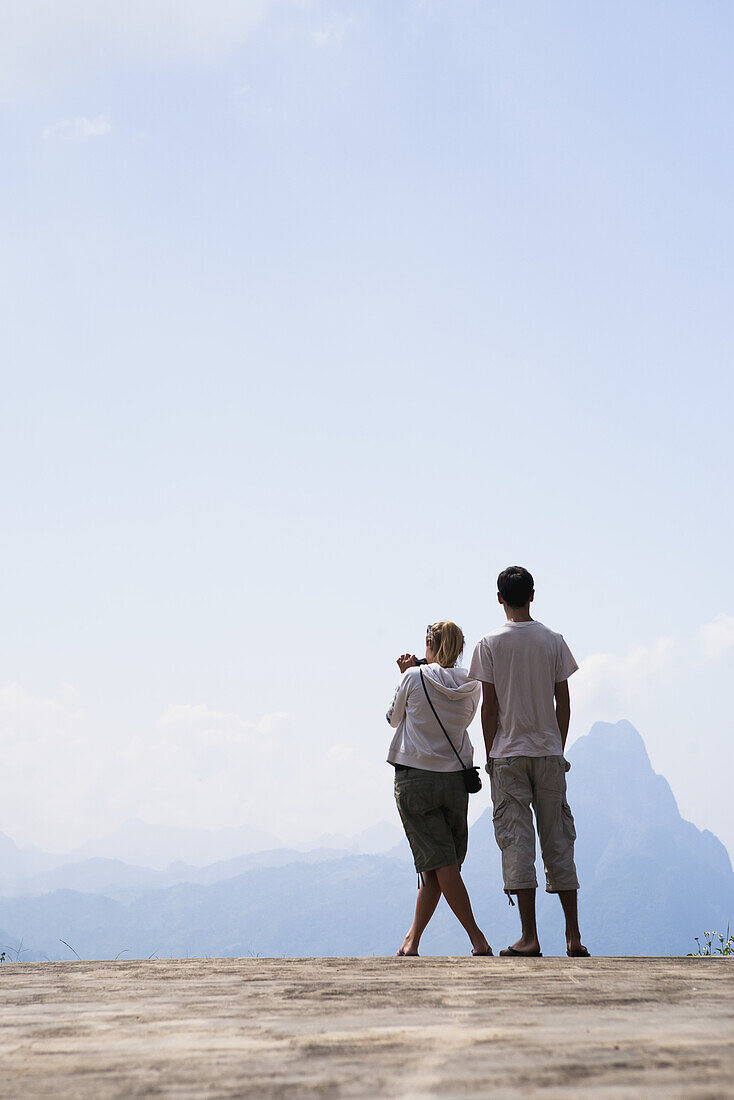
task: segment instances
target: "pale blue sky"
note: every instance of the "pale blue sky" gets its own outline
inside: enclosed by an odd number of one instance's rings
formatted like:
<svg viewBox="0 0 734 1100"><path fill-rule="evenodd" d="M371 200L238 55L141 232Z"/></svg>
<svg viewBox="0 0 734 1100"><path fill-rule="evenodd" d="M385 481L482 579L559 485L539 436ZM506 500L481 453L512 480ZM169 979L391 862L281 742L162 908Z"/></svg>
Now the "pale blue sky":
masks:
<svg viewBox="0 0 734 1100"><path fill-rule="evenodd" d="M0 661L6 814L0 829L40 842L101 832L131 814L178 824L260 823L285 837L361 827L391 813L383 713L394 684L394 653L420 644L428 620L455 617L471 642L500 621L492 589L499 568L519 560L537 576L537 616L564 633L580 661L601 654L583 690L574 736L594 718L628 717L639 725L656 767L670 777L683 811L734 846L734 818L709 762L728 751L732 722L727 688L734 656L731 504L732 169L733 9L718 3L541 3L174 0L59 0L52 16L40 0L5 4L0 225L3 237L2 554ZM273 758L291 774L279 796L266 795ZM167 707L196 708L185 737ZM669 637L679 663L648 666Z"/></svg>

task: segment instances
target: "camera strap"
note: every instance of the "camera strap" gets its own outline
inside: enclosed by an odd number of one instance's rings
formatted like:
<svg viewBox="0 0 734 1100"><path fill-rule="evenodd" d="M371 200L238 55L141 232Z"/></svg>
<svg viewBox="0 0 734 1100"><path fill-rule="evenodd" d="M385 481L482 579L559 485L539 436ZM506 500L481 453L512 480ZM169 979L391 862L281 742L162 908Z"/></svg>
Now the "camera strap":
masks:
<svg viewBox="0 0 734 1100"><path fill-rule="evenodd" d="M428 693L424 677L422 668L419 668L419 674L425 695L431 709L454 753L459 761L461 768L468 771L467 767L463 762L452 741L438 715Z"/></svg>

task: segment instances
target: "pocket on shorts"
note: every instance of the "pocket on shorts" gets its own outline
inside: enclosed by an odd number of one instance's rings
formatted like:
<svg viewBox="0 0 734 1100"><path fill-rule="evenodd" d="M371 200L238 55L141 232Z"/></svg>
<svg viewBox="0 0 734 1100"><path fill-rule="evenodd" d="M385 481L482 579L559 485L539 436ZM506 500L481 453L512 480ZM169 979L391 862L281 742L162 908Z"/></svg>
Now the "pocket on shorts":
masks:
<svg viewBox="0 0 734 1100"><path fill-rule="evenodd" d="M561 808L561 820L564 833L569 840L574 841L576 838L576 832L574 819L568 802L564 799Z"/></svg>
<svg viewBox="0 0 734 1100"><path fill-rule="evenodd" d="M511 823L508 818L508 813L509 805L507 800L503 800L498 803L493 812L493 823L496 841L501 850L509 845L512 839L512 832Z"/></svg>
<svg viewBox="0 0 734 1100"><path fill-rule="evenodd" d="M491 778L492 794L493 800L497 801L498 806L505 802L508 797L517 797L522 795L523 783L513 769L512 759L506 758L496 758L492 763Z"/></svg>
<svg viewBox="0 0 734 1100"><path fill-rule="evenodd" d="M396 786L396 799L399 808L407 814L413 815L426 813L435 808L437 803L435 787L433 783L421 780L417 781L410 781Z"/></svg>
<svg viewBox="0 0 734 1100"><path fill-rule="evenodd" d="M565 792L566 786L566 773L567 769L565 759L561 756L546 757L539 774L539 785L543 790L555 792L558 794Z"/></svg>

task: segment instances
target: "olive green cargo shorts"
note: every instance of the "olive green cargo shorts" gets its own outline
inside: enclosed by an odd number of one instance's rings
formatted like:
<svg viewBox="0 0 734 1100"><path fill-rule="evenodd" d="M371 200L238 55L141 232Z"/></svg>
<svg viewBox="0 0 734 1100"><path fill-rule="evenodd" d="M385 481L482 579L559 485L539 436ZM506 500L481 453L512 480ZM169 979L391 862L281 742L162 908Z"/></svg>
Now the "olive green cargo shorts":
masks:
<svg viewBox="0 0 734 1100"><path fill-rule="evenodd" d="M537 887L535 868L536 842L531 806L534 810L546 877L546 891L552 893L579 888L574 859L574 843L576 834L573 817L566 796L566 773L570 766L563 756L521 757L490 759L491 792L494 808L493 821L496 840L501 852L505 893L510 894Z"/></svg>
<svg viewBox="0 0 734 1100"><path fill-rule="evenodd" d="M413 855L416 871L420 873L455 864L462 865L466 855L468 836L467 816L468 808L468 794L465 788L462 771L441 772L406 767L395 770L395 795L397 806Z"/></svg>

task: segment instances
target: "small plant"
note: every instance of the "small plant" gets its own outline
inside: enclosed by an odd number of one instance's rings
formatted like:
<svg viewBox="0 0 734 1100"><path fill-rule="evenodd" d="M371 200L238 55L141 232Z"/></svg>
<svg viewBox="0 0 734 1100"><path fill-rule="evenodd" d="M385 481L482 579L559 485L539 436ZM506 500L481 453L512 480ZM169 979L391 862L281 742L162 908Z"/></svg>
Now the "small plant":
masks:
<svg viewBox="0 0 734 1100"><path fill-rule="evenodd" d="M14 954L16 963L17 962L21 961L21 955L29 950L23 948L23 940L22 938L17 948L10 945L3 945L0 957L0 963L10 961L11 955Z"/></svg>
<svg viewBox="0 0 734 1100"><path fill-rule="evenodd" d="M698 937L694 937L697 947L696 951L688 953L687 957L693 957L730 956L734 955L734 936L731 932L728 924L725 935L717 931L704 932L704 941L703 945ZM715 940L719 940L718 945L714 946Z"/></svg>

